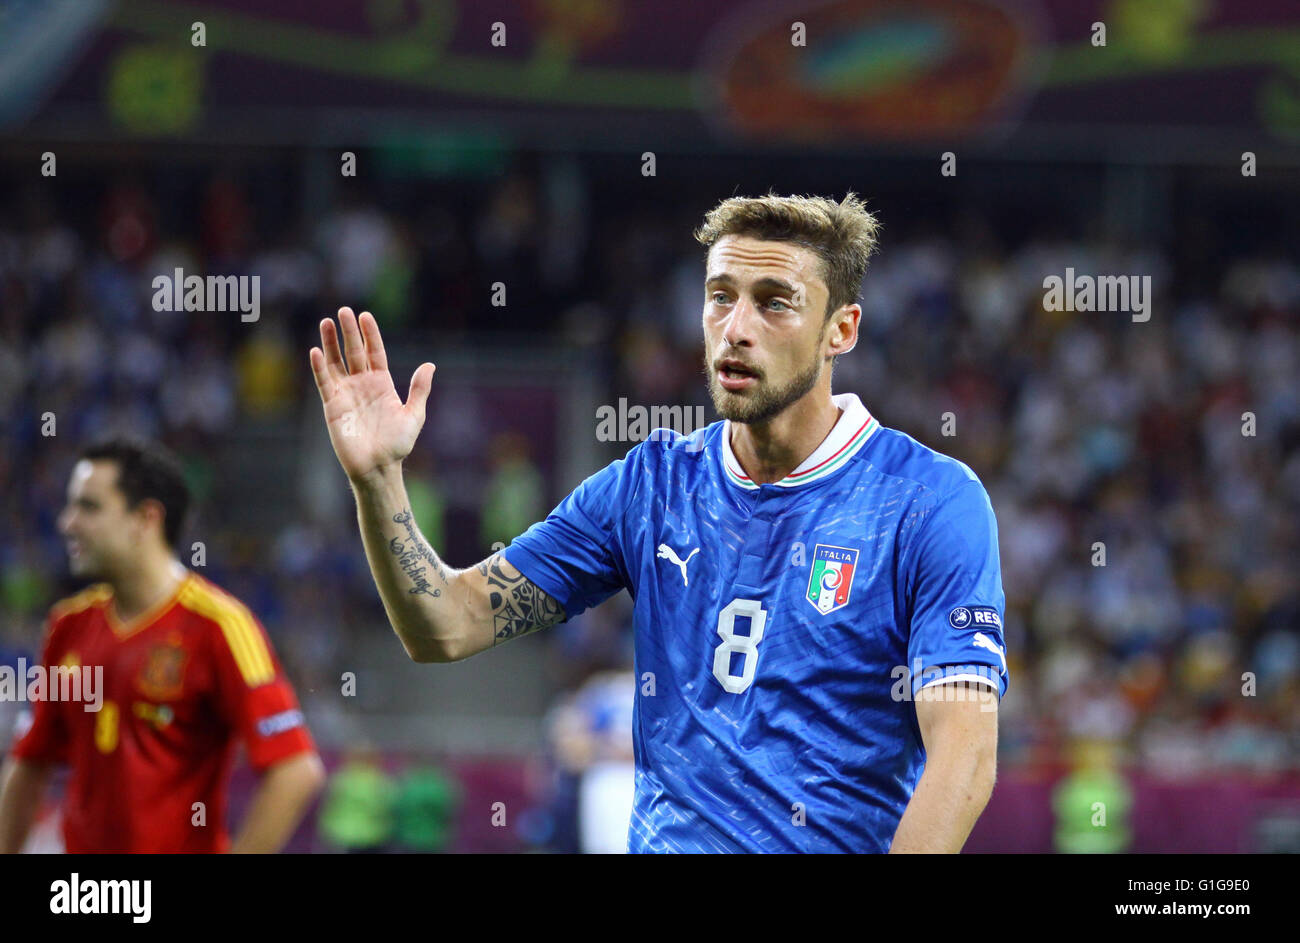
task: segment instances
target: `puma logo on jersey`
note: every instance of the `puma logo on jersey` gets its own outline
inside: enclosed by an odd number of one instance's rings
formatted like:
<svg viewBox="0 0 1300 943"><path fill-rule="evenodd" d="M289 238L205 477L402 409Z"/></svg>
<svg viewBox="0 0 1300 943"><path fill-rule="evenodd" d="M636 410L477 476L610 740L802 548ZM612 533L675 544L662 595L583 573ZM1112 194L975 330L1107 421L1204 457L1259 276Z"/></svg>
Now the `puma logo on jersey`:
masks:
<svg viewBox="0 0 1300 943"><path fill-rule="evenodd" d="M687 565L693 556L699 552L699 547L695 548L690 552L685 560L679 559L674 550L666 544L659 544L657 557L667 559L680 568L685 586L690 584L687 575Z"/></svg>
<svg viewBox="0 0 1300 943"><path fill-rule="evenodd" d="M981 632L976 632L972 638L974 646L984 648L998 655L1002 663L1003 671L1007 670L1006 661L1004 651L1001 647L997 646L994 642Z"/></svg>

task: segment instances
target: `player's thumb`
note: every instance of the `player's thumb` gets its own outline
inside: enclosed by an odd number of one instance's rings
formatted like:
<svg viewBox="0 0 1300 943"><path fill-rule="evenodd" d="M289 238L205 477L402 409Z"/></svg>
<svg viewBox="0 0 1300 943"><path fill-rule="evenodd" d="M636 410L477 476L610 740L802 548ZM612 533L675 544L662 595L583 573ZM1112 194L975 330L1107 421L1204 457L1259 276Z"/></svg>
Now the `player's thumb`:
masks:
<svg viewBox="0 0 1300 943"><path fill-rule="evenodd" d="M407 399L405 405L406 409L416 416L419 422L423 424L425 417L425 407L431 390L432 380L436 368L434 364L427 362L419 366L412 376Z"/></svg>

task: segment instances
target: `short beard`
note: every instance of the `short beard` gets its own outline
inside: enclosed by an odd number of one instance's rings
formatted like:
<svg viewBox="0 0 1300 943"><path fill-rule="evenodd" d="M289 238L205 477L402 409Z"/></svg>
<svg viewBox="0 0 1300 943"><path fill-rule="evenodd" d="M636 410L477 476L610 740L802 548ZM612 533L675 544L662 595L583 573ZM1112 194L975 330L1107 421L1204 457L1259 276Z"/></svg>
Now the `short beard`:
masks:
<svg viewBox="0 0 1300 943"><path fill-rule="evenodd" d="M816 385L823 367L815 351L814 356L808 367L794 376L784 386L777 388L766 387L761 379L755 384L755 388L748 397L725 390L720 384L710 358L706 354L705 371L709 381L709 388L715 411L725 419L738 423L757 424L767 422L782 412L809 392Z"/></svg>

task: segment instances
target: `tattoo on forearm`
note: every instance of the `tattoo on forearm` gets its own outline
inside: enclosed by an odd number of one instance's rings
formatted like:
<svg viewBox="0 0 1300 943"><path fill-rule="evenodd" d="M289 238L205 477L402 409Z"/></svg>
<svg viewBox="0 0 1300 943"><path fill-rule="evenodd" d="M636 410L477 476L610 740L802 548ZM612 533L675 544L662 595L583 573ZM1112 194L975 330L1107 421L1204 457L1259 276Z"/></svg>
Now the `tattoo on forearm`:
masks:
<svg viewBox="0 0 1300 943"><path fill-rule="evenodd" d="M414 585L407 591L411 594L423 594L437 597L441 595L441 590L431 586L427 574L430 568L445 585L448 581L445 569L434 553L416 531L411 510L407 509L392 516L394 522L404 525L408 538L407 542L396 536L390 540L389 549L398 558L398 562Z"/></svg>
<svg viewBox="0 0 1300 943"><path fill-rule="evenodd" d="M565 618L564 610L558 602L521 574L507 575L502 568L503 557L498 554L479 564L477 569L487 577L490 605L493 615L494 644L530 633L557 623Z"/></svg>

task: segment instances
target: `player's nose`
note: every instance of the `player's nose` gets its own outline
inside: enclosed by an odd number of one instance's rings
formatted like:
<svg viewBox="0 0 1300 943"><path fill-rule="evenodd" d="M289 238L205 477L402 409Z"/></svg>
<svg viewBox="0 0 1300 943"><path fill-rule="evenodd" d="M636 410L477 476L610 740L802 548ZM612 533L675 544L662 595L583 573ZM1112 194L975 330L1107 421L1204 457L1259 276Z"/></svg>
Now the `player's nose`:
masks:
<svg viewBox="0 0 1300 943"><path fill-rule="evenodd" d="M754 305L746 298L742 296L733 306L723 324L723 338L732 346L752 345L753 341L752 331L754 326L756 313Z"/></svg>

